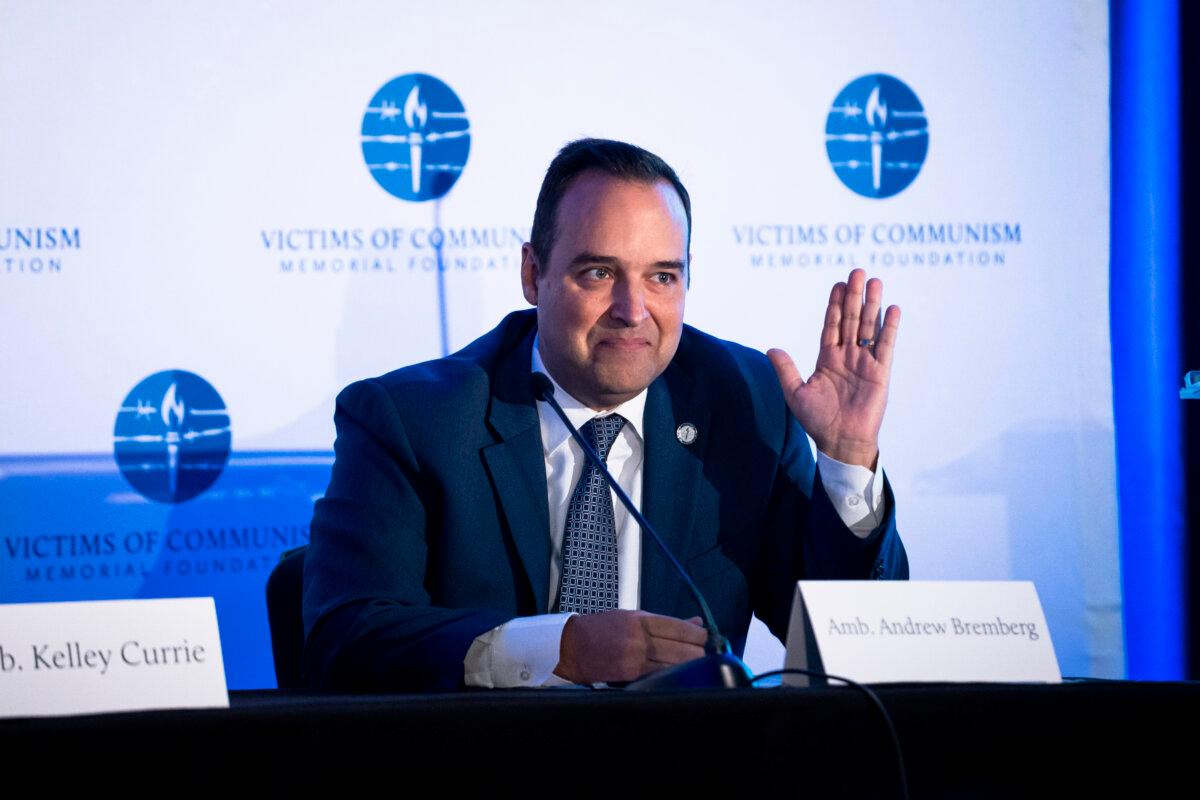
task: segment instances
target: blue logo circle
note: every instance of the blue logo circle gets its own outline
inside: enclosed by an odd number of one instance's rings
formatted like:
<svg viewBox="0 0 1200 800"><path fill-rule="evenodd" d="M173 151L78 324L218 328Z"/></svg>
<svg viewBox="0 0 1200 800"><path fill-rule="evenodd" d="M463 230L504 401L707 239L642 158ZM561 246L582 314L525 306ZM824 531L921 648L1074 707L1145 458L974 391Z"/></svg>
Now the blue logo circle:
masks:
<svg viewBox="0 0 1200 800"><path fill-rule="evenodd" d="M114 428L115 459L122 473L131 486L146 498L163 503L178 503L191 499L208 489L222 473L230 453L231 441L230 421L224 402L214 388L198 375L183 370L169 370L156 373L144 379L128 394L118 412Z"/></svg>
<svg viewBox="0 0 1200 800"><path fill-rule="evenodd" d="M871 74L852 81L837 96L827 118L826 133L827 154L837 176L848 188L862 196L875 199L890 197L902 191L914 181L926 158L929 138L925 112L915 93L903 82L887 74Z"/></svg>
<svg viewBox="0 0 1200 800"><path fill-rule="evenodd" d="M440 198L449 192L458 179L467 161L470 148L470 129L464 106L455 93L439 79L423 73L410 73L393 79L382 87L371 100L363 118L361 134L363 156L372 175L382 188L394 196L409 201L423 201Z"/></svg>

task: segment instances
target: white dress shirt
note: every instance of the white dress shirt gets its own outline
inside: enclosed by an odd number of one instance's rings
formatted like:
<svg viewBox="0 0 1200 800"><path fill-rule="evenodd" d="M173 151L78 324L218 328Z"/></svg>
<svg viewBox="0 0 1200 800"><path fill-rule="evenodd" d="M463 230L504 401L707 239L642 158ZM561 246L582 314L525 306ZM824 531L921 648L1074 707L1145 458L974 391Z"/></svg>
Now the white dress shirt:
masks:
<svg viewBox="0 0 1200 800"><path fill-rule="evenodd" d="M565 686L572 685L552 673L558 663L562 630L571 614L563 613L515 618L475 638L464 660L465 685L490 688ZM546 403L537 404L546 469L551 547L548 606L552 609L557 598L561 573L563 532L569 502L586 463L586 456L553 410ZM618 413L627 420L610 449L605 463L636 506L641 509L643 453L644 449L643 422L647 390L613 409L597 412L569 395L558 385L542 362L535 337L531 369L550 376L555 397L577 429L592 418ZM818 452L817 460L824 488L847 527L861 538L867 536L885 517L879 464L875 473L862 466L844 464ZM619 609L636 610L640 605L640 556L642 537L637 522L613 495L618 561Z"/></svg>

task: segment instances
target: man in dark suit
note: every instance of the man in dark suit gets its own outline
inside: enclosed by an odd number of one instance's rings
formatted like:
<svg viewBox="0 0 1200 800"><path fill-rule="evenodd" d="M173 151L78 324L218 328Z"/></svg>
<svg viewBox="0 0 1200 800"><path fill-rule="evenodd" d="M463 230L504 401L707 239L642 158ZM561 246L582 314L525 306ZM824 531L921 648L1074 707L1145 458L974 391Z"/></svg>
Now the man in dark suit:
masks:
<svg viewBox="0 0 1200 800"><path fill-rule="evenodd" d="M537 311L517 312L460 353L350 386L338 397L336 459L329 490L316 505L305 575L306 674L313 685L354 689L436 689L628 680L701 655L706 635L678 576L589 473L578 448L532 394L530 372L545 371L572 418L614 437L599 445L619 481L683 561L709 600L719 626L741 653L752 612L784 637L795 579L907 577L907 560L895 529L892 497L877 469L877 444L900 310L881 311L881 284L857 271L831 292L816 370L806 382L784 352L762 355L682 324L689 266L690 200L674 172L660 158L625 143L584 139L564 147L547 172L522 264L523 293ZM820 470L808 446L805 430L818 446Z"/></svg>

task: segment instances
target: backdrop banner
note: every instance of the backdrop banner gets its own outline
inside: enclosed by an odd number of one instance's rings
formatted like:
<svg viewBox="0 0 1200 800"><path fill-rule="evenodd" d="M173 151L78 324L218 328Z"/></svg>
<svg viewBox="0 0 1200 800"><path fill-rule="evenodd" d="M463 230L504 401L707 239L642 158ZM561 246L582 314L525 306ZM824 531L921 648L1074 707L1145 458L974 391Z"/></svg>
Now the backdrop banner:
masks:
<svg viewBox="0 0 1200 800"><path fill-rule="evenodd" d="M518 270L542 174L558 147L581 135L626 139L659 153L678 170L694 202L693 271L686 321L754 348L783 347L811 369L829 287L857 266L885 280L885 299L905 309L881 448L915 579L1034 581L1066 675L1120 676L1123 672L1108 316L1108 25L1106 4L856 2L644 3L552 6L536 2L420 4L207 2L0 2L0 377L0 602L213 595L231 689L273 685L263 583L281 552L306 543L313 501L324 491L332 461L333 398L346 383L459 349L523 303ZM747 658L756 669L780 666L784 648L756 625Z"/></svg>

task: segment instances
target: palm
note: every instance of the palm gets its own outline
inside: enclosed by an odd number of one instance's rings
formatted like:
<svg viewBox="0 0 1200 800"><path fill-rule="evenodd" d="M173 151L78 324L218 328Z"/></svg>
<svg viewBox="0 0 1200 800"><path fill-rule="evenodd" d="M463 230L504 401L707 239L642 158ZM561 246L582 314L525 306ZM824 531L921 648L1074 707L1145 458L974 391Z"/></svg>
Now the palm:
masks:
<svg viewBox="0 0 1200 800"><path fill-rule="evenodd" d="M805 382L789 355L779 350L771 350L768 354L777 371L789 408L822 451L837 460L873 468L878 449L878 436L886 406L888 383L900 312L895 306L888 309L880 326L882 284L877 278L867 282L863 270L853 270L847 282L833 286L821 336L820 350L813 374ZM863 339L875 340L874 346L858 344Z"/></svg>

